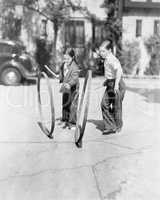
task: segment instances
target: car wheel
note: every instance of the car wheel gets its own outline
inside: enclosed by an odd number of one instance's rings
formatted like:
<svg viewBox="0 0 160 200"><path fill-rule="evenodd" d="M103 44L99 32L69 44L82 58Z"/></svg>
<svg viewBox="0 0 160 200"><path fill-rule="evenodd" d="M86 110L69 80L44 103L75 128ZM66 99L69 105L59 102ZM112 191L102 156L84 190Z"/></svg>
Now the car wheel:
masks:
<svg viewBox="0 0 160 200"><path fill-rule="evenodd" d="M8 67L2 71L1 76L1 80L3 84L8 85L19 85L22 79L22 77L18 69L17 69L13 67Z"/></svg>

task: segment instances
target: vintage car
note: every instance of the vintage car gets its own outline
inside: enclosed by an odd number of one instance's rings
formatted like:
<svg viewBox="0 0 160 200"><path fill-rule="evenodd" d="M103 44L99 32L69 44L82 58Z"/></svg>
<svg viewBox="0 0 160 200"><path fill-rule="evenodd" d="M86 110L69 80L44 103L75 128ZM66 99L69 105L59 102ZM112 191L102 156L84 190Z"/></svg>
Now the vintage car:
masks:
<svg viewBox="0 0 160 200"><path fill-rule="evenodd" d="M30 55L25 51L25 47L19 42L11 41L7 40L0 40L0 82L5 85L17 85L21 83L25 80L33 79L35 78L37 73L36 70L36 63L33 57Z"/></svg>

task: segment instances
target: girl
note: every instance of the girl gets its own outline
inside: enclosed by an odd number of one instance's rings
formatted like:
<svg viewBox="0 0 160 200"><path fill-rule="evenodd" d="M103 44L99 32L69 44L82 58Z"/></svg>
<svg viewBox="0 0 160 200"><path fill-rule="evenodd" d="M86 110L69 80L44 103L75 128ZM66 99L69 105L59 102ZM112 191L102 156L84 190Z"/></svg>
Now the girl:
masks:
<svg viewBox="0 0 160 200"><path fill-rule="evenodd" d="M79 70L75 56L75 53L73 49L69 48L67 48L64 55L64 61L60 69L60 83L62 83L62 85L60 89L60 92L62 92L62 121L65 122L64 128L68 127L69 129L73 129L71 128L75 127L77 118L77 112L79 93Z"/></svg>

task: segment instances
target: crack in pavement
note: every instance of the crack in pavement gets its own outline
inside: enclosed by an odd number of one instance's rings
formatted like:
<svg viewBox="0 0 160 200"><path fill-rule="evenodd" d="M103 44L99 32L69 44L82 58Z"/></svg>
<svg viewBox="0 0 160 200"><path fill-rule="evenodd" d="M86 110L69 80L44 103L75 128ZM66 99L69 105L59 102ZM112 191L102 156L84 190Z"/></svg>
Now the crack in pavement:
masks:
<svg viewBox="0 0 160 200"><path fill-rule="evenodd" d="M41 170L41 171L30 174L25 174L13 176L10 176L6 178L2 179L0 179L0 182L4 182L10 180L8 179L21 178L33 177L35 176L49 172L53 173L51 174L55 174L55 173L64 171L69 170L75 170L83 168L89 168L93 165L81 165L83 166L72 167L74 168L69 168L53 169L49 169Z"/></svg>
<svg viewBox="0 0 160 200"><path fill-rule="evenodd" d="M139 154L143 154L143 152L141 151L137 151L133 153L128 153L116 156L112 156L97 162L94 164L93 165L94 167L107 161L113 159L118 159L124 157L131 156Z"/></svg>
<svg viewBox="0 0 160 200"><path fill-rule="evenodd" d="M107 143L112 145L117 146L124 149L132 150L136 150L136 148L130 147L125 145L121 145L116 143L110 142L103 140L99 141L93 141L96 142ZM89 142L90 142L90 141L89 140ZM92 141L91 140L91 142L92 142Z"/></svg>
<svg viewBox="0 0 160 200"><path fill-rule="evenodd" d="M53 139L51 143L51 141L44 141L46 142L42 141L44 142L38 141L0 141L0 144L4 144L2 143L7 144L55 144L53 143L57 144L55 143L61 143L59 144L63 143L61 144L66 143L72 144L75 142L69 141L63 141L65 142L61 141L53 141Z"/></svg>
<svg viewBox="0 0 160 200"><path fill-rule="evenodd" d="M0 141L0 144L23 144L21 145L26 144L75 144L75 142L69 141L62 141L46 142L34 142L26 141L28 142L22 141L23 142L19 141L12 141L14 142L10 141ZM136 150L135 148L127 146L117 144L103 140L86 140L88 141L83 141L84 144L85 142L85 144L94 142L99 143L107 143L112 145L117 146L121 148L132 150Z"/></svg>
<svg viewBox="0 0 160 200"><path fill-rule="evenodd" d="M120 184L119 187L115 190L107 194L107 196L104 196L104 199L111 200L116 200L117 195L121 193L122 192L122 188Z"/></svg>
<svg viewBox="0 0 160 200"><path fill-rule="evenodd" d="M112 192L108 193L107 196L103 196L102 193L101 189L100 188L100 184L97 177L96 172L96 166L100 164L104 163L112 159L118 159L124 157L131 156L139 154L143 154L145 152L138 151L137 152L125 154L124 156L124 154L119 156L115 156L109 157L103 160L98 162L93 165L92 166L92 170L95 178L97 190L98 190L99 194L101 200L107 199L108 200L115 200L117 196L117 194L118 194L122 191L121 184L120 184L118 188ZM125 181L120 182L123 184L124 184L127 182Z"/></svg>
<svg viewBox="0 0 160 200"><path fill-rule="evenodd" d="M103 196L100 186L100 182L98 181L96 169L97 166L108 161L112 159L118 159L120 158L134 156L132 155L144 154L144 152L139 150L140 151L133 152L135 153L130 153L124 154L117 156L112 156L95 163L96 164L86 165L82 165L71 168L53 169L49 169L41 170L41 171L30 174L25 174L13 176L6 177L8 178L0 179L1 184L3 182L9 181L10 179L23 178L29 178L43 174L49 172L53 174L55 174L63 171L70 170L75 170L85 168L91 169L92 171L93 176L95 181L96 186L99 196L100 200L104 200L105 198L110 199L115 199L117 194L119 194L121 190L121 186L114 191L108 194L106 195L108 196Z"/></svg>
<svg viewBox="0 0 160 200"><path fill-rule="evenodd" d="M97 162L95 164L87 165L81 165L76 167L70 168L53 169L48 169L40 171L35 173L29 174L25 174L14 176L10 176L6 178L2 179L0 179L0 182L7 181L8 179L19 178L30 177L35 176L48 172L54 173L61 172L67 170L76 170L82 168L88 168L92 167L94 168L98 165L108 161L109 160L114 159L118 159L123 157L132 156L137 154L141 154L144 152L141 152L137 151L139 152L129 153L117 156L112 156Z"/></svg>
<svg viewBox="0 0 160 200"><path fill-rule="evenodd" d="M143 147L137 148L130 147L125 145L126 146L115 143L111 142L104 142L106 143L117 146L124 149L133 150L133 151L136 150L140 151L145 150L147 150L153 148L154 145L144 145Z"/></svg>
<svg viewBox="0 0 160 200"><path fill-rule="evenodd" d="M94 176L95 181L97 190L99 194L100 200L103 200L104 199L102 194L98 180L96 174L96 168L95 170L94 166L92 166L92 172Z"/></svg>

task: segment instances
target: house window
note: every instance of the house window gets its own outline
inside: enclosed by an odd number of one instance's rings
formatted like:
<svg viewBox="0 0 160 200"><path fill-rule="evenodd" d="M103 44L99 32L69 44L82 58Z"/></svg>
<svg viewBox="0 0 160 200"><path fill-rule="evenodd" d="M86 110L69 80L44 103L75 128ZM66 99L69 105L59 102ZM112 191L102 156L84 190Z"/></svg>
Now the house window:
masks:
<svg viewBox="0 0 160 200"><path fill-rule="evenodd" d="M136 20L136 37L140 37L142 34L142 20Z"/></svg>
<svg viewBox="0 0 160 200"><path fill-rule="evenodd" d="M43 19L42 18L41 25L41 36L47 36L47 28L46 30L47 26L47 20Z"/></svg>
<svg viewBox="0 0 160 200"><path fill-rule="evenodd" d="M104 22L95 22L97 23L93 23L93 42L99 45L107 38L107 33L106 28L104 24Z"/></svg>
<svg viewBox="0 0 160 200"><path fill-rule="evenodd" d="M72 46L73 47L84 47L85 39L84 22L85 21L78 21L73 20L68 22L65 25L65 44L68 45Z"/></svg>
<svg viewBox="0 0 160 200"><path fill-rule="evenodd" d="M160 20L155 20L154 23L154 34L159 35L160 35Z"/></svg>
<svg viewBox="0 0 160 200"><path fill-rule="evenodd" d="M23 19L15 18L15 34L17 38L19 37L21 33L22 20Z"/></svg>

